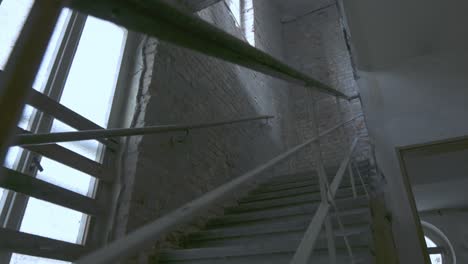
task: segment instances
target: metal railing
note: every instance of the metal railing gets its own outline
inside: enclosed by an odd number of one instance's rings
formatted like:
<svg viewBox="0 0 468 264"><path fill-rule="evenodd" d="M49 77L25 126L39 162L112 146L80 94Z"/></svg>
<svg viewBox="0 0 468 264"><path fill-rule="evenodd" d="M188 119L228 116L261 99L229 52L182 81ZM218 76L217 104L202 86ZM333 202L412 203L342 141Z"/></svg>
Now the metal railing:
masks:
<svg viewBox="0 0 468 264"><path fill-rule="evenodd" d="M12 145L15 128L24 105L34 93L31 89L32 85L61 9L65 6L111 21L123 26L193 50L284 80L302 85L338 97L351 100L347 95L297 70L200 19L176 9L160 0L146 1L80 0L35 1L28 18L19 36L5 69L5 73L0 84L0 151L0 160L4 158L7 149ZM163 217L96 251L80 259L77 263L111 263L122 258L136 253L144 246L153 243L179 226L187 223L203 213L216 203L220 203L251 183L261 180L260 173L287 159L297 152L318 142L320 138L355 120L358 116L346 122L341 123L294 147L263 164ZM94 130L82 132L59 133L46 135L21 135L14 144L32 147L39 152L57 156L58 151L67 155L73 155L57 145L37 146L43 144L75 140L94 139L111 137L192 129L211 126L212 124L157 127L129 130ZM318 169L322 179L321 189L322 201L293 259L293 263L306 263L313 252L314 244L331 208L336 208L334 197L347 168L349 171L351 156L359 139L355 139L330 186L324 177L323 163ZM0 185L6 186L28 195L49 199L40 189L48 188L53 193L63 193L53 198L56 202L78 210L92 210L91 214L102 216L108 213L105 209L94 205L94 201L81 197L75 197L68 191L9 170L1 170ZM0 228L0 232L14 238L28 236L22 241L37 246L25 253L47 257L61 255L63 259L72 260L72 256L82 255L87 249L80 245L69 245L48 239ZM88 160L81 158L77 166L84 170L92 172L104 179L108 179L108 175L101 175L100 166ZM13 239L1 242L2 248L13 249L18 244L18 240ZM37 245L41 243L58 245L55 250ZM351 259L353 254L348 242L346 242ZM223 121L214 125L223 125L233 121ZM350 172L350 176L354 187L354 177ZM255 119L272 118L264 116ZM59 251L65 245L66 251ZM62 199L64 194L69 200ZM333 239L328 231L329 240ZM237 122L249 121L245 119Z"/></svg>
<svg viewBox="0 0 468 264"><path fill-rule="evenodd" d="M12 146L18 145L16 146L38 145L72 141L93 140L107 138L132 136L164 133L178 131L188 131L197 129L215 127L229 125L251 121L272 119L275 116L266 115L222 121L201 123L195 124L185 124L167 125L151 126L139 128L126 128L106 129L84 130L73 132L46 133L40 134L19 134L16 136Z"/></svg>
<svg viewBox="0 0 468 264"><path fill-rule="evenodd" d="M153 244L167 234L179 227L192 221L215 205L229 198L248 186L252 187L252 183L259 182L265 179L266 176L260 177L261 173L283 161L317 141L322 137L349 123L354 121L362 115L360 115L352 119L337 125L302 143L292 148L231 181L211 191L168 214L134 231L126 236L111 243L107 246L88 255L76 262L77 264L92 263L96 264L105 263L113 263L118 260L135 254L144 247ZM322 201L322 202L310 226L314 230L306 232L304 239L309 240L316 240L323 221L328 212L330 205ZM327 192L329 196L333 198L341 182L353 151L357 143L357 138L345 159L340 167L335 178ZM303 242L298 251L302 257L313 251L313 245Z"/></svg>

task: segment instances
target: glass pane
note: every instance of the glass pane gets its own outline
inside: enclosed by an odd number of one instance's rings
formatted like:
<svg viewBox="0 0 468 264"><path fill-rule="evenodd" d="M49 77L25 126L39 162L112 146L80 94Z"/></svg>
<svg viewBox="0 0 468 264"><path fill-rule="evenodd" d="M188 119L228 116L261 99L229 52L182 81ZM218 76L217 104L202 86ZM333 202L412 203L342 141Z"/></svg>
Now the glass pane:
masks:
<svg viewBox="0 0 468 264"><path fill-rule="evenodd" d="M2 31L0 35L0 70L3 70L23 25L32 6L33 0L2 0L0 6L0 23ZM64 9L59 18L54 32L49 45L47 49L39 71L33 86L35 90L43 90L49 71L54 54L58 46L61 35L66 23L68 15L70 13L68 9Z"/></svg>
<svg viewBox="0 0 468 264"><path fill-rule="evenodd" d="M87 140L85 141L68 142L58 143L58 144L79 154L88 158L95 161L98 157L98 151L101 144L97 141L93 140ZM51 132L64 132L77 131L77 130L63 123L58 120L55 120L54 119Z"/></svg>
<svg viewBox="0 0 468 264"><path fill-rule="evenodd" d="M427 245L427 247L431 248L432 247L437 247L435 243L429 238L425 236L425 240Z"/></svg>
<svg viewBox="0 0 468 264"><path fill-rule="evenodd" d="M26 19L32 5L33 0L3 0L0 4L0 24L2 29L2 33L0 35L0 69L4 70L4 67L13 48L20 31Z"/></svg>
<svg viewBox="0 0 468 264"><path fill-rule="evenodd" d="M88 195L88 190L92 183L94 183L94 178L82 172L72 168L64 165L53 160L43 157L41 160L41 165L45 171L39 172L38 171L37 178L45 181L80 194L86 196Z"/></svg>
<svg viewBox="0 0 468 264"><path fill-rule="evenodd" d="M430 255L431 263L434 264L440 264L444 263L442 261L442 255L440 254L432 254Z"/></svg>
<svg viewBox="0 0 468 264"><path fill-rule="evenodd" d="M88 17L71 68L60 102L64 105L99 125L103 127L107 127L108 116L114 92L116 80L120 66L122 46L125 34L123 29L111 23L92 17Z"/></svg>
<svg viewBox="0 0 468 264"><path fill-rule="evenodd" d="M11 259L10 264L68 264L72 262L68 262L50 259L36 257L25 255L18 254L14 253Z"/></svg>
<svg viewBox="0 0 468 264"><path fill-rule="evenodd" d="M51 238L72 243L75 243L79 237L80 225L84 218L83 219L84 214L73 210L40 200L30 197L28 203L23 220L21 224L20 231L37 235Z"/></svg>
<svg viewBox="0 0 468 264"><path fill-rule="evenodd" d="M235 19L236 25L239 26L240 26L241 18L241 11L240 0L227 0L227 1L229 8Z"/></svg>

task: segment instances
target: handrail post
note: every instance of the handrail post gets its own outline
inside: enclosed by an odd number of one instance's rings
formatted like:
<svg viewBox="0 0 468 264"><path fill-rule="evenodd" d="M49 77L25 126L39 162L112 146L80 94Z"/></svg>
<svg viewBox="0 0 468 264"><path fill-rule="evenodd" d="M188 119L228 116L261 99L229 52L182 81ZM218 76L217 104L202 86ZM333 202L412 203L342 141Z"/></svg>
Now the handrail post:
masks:
<svg viewBox="0 0 468 264"><path fill-rule="evenodd" d="M359 179L361 184L362 185L365 192L366 197L369 199L370 199L370 196L364 181L360 172L358 166L357 167L355 163L354 166L356 169L358 176Z"/></svg>
<svg viewBox="0 0 468 264"><path fill-rule="evenodd" d="M351 165L351 161L348 165L348 172L350 179L351 189L352 187L353 198L356 199L357 197L357 193L356 189L354 176Z"/></svg>
<svg viewBox="0 0 468 264"><path fill-rule="evenodd" d="M319 142L313 142L313 149L316 149L317 153L314 156L317 174L318 174L320 191L321 197L321 201L329 204L328 197L328 187L327 176L323 164L320 145ZM324 225L327 238L327 243L329 258L331 264L337 264L336 253L336 247L334 237L334 233L333 228L331 222L331 217L328 215L325 220Z"/></svg>
<svg viewBox="0 0 468 264"><path fill-rule="evenodd" d="M313 143L312 148L316 150L314 157L316 169L319 179L320 192L321 196L321 202L328 202L328 193L329 185L328 178L326 174L323 162L322 150L320 144L320 137L319 139ZM336 252L335 237L333 229L331 222L331 217L328 215L326 218L324 223L325 227L325 231L327 238L327 245L330 263L335 264L337 263ZM313 117L312 121L314 124L314 134L317 135L319 134L319 130L317 122L316 108L316 103L315 100L312 104L312 109Z"/></svg>

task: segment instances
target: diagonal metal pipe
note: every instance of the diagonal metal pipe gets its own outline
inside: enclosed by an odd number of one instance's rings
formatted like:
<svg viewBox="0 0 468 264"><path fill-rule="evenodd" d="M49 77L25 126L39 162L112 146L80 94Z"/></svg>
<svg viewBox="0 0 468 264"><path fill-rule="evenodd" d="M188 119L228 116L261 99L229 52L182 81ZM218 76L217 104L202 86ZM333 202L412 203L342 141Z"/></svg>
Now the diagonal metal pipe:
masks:
<svg viewBox="0 0 468 264"><path fill-rule="evenodd" d="M121 25L129 29L147 34L182 47L194 50L210 56L214 57L287 81L310 88L316 89L322 92L343 98L348 99L347 95L295 69L266 53L231 35L209 23L191 14L180 10L160 0L65 0L66 5L77 10Z"/></svg>

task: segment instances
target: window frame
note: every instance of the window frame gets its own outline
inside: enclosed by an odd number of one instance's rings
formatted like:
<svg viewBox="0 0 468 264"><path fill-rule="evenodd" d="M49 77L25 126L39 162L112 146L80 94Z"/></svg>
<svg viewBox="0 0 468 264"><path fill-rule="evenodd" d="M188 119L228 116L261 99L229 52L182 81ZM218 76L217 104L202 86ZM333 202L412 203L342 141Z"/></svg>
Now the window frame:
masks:
<svg viewBox="0 0 468 264"><path fill-rule="evenodd" d="M59 37L57 46L53 52L50 69L47 73L46 80L43 89L43 94L58 102L59 102L65 86L88 16L73 10L69 10ZM118 156L119 149L111 149L100 144L97 155L96 161L101 163L108 173L113 173L115 180L114 184L101 184L98 179L93 180L88 189L88 195L95 198L97 203L104 205L103 201L112 202L114 190L118 182L118 178L114 170ZM28 196L5 189L3 196L0 201L0 227L19 230L25 213L29 198ZM130 61L130 57L127 51L128 45L128 30L125 30L123 40L121 53L119 59L120 63L115 82L114 96L110 107L108 128L120 123L115 118L117 110L124 104L125 96L121 95L128 77L122 72L127 68L123 65ZM109 231L101 232L94 232L101 229L91 229L95 226L105 227L108 222L110 214L97 218L84 215L79 228L79 233L76 243L86 245L99 246L106 242ZM34 109L27 128L34 133L47 133L51 130L54 118L44 114ZM41 155L28 151L21 151L17 157L15 163L16 170L37 178L37 169L30 170L33 158L41 159ZM0 263L9 263L14 252L0 252Z"/></svg>

